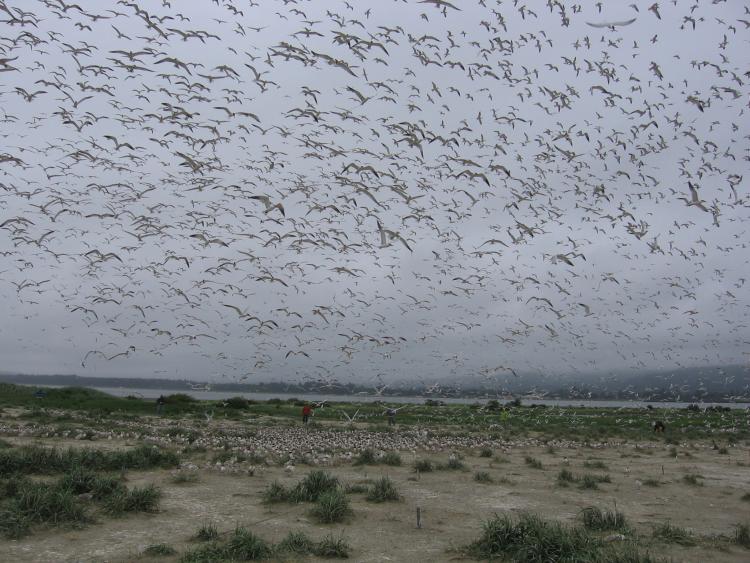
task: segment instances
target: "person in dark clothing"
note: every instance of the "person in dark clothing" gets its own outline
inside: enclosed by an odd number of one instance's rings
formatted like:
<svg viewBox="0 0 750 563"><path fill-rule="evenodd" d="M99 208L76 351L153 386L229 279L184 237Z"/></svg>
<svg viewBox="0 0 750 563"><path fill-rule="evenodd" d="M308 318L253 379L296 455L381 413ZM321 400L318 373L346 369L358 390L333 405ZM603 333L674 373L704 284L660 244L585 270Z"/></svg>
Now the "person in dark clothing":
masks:
<svg viewBox="0 0 750 563"><path fill-rule="evenodd" d="M394 425L395 425L396 409L392 408L388 408L386 412L387 417L389 426Z"/></svg>
<svg viewBox="0 0 750 563"><path fill-rule="evenodd" d="M309 420L309 418L312 414L313 409L312 408L309 404L305 404L302 410L302 418L303 424L307 424Z"/></svg>
<svg viewBox="0 0 750 563"><path fill-rule="evenodd" d="M161 415L162 414L164 409L164 405L166 404L166 400L164 396L160 395L157 399L156 401L157 409L156 408L157 415Z"/></svg>

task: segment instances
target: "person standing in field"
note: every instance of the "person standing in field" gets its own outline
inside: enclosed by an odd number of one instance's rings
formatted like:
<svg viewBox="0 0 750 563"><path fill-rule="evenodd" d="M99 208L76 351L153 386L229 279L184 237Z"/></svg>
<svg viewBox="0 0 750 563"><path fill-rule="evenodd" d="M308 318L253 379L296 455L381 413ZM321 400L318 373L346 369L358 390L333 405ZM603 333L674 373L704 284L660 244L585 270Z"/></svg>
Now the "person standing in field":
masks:
<svg viewBox="0 0 750 563"><path fill-rule="evenodd" d="M395 425L396 409L395 409L391 407L387 409L386 413L388 421L388 425L390 426Z"/></svg>
<svg viewBox="0 0 750 563"><path fill-rule="evenodd" d="M157 409L156 408L157 415L161 415L163 412L164 406L166 402L166 401L163 395L160 395L157 399L156 401Z"/></svg>
<svg viewBox="0 0 750 563"><path fill-rule="evenodd" d="M312 414L313 409L312 408L309 404L305 404L303 407L302 412L302 420L303 424L307 424L309 422L309 418Z"/></svg>

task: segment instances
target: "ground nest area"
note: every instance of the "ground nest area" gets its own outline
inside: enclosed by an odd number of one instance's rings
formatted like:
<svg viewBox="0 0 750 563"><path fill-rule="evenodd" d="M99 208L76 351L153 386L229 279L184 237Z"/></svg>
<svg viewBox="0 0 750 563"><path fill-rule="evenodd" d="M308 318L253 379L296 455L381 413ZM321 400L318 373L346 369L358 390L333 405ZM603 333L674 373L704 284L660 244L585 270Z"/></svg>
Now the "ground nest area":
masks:
<svg viewBox="0 0 750 563"><path fill-rule="evenodd" d="M0 415L0 562L209 562L257 560L280 561L347 559L355 561L717 561L750 561L750 450L744 433L739 440L728 434L684 440L678 435L587 439L505 431L501 428L465 429L423 423L388 426L319 420L305 427L295 418L244 415L226 417L97 415L76 411L5 408Z"/></svg>

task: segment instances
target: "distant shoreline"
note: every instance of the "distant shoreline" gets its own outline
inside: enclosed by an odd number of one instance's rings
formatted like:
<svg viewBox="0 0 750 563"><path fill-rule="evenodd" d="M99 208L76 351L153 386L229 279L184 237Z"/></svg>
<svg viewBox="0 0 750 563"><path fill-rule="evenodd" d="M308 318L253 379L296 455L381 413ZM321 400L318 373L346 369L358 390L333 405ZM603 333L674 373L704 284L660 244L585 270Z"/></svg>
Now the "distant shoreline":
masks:
<svg viewBox="0 0 750 563"><path fill-rule="evenodd" d="M89 386L81 386L119 397L135 396L144 399L155 399L161 395L180 393L189 395L198 400L221 400L239 396L249 400L266 401L273 399L289 400L296 399L322 402L323 401L342 403L370 403L377 402L407 404L422 404L428 400L439 402L449 405L465 405L496 400L501 403L513 401L510 399L483 397L392 396L327 394L310 392L298 393L280 393L225 391L211 391L184 389L154 389L119 387ZM702 408L715 406L736 409L750 408L750 402L699 402L603 400L561 399L541 399L520 397L521 404L525 406L609 408L647 408L649 405L654 408L684 408L691 404L697 404ZM65 385L20 384L28 387L57 388L69 387Z"/></svg>

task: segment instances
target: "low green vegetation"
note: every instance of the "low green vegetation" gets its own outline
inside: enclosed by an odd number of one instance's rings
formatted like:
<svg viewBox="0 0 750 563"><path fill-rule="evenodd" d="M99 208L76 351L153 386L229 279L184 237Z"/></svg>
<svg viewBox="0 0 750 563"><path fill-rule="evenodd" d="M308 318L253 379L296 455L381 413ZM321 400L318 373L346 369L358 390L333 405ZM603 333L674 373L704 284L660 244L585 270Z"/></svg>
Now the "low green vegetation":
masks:
<svg viewBox="0 0 750 563"><path fill-rule="evenodd" d="M402 460L400 454L396 452L386 452L382 458L382 462L387 465L392 466L402 466Z"/></svg>
<svg viewBox="0 0 750 563"><path fill-rule="evenodd" d="M639 408L612 409L576 406L562 407L540 407L517 404L504 405L503 433L507 436L541 435L549 439L562 438L592 440L613 436L642 440L660 440L651 430L652 420ZM0 407L24 407L30 410L25 416L38 421L52 421L60 416L50 409L62 409L87 413L101 419L109 416L136 415L156 415L156 406L153 400L116 397L86 388L72 387L46 390L47 395L42 400L34 397L34 387L0 383ZM659 417L667 426L669 434L679 435L681 440L707 439L739 441L750 437L750 430L744 422L744 412L740 409L720 410L659 408ZM168 396L163 417L172 418L187 415L202 418L206 410L214 411L216 417L231 418L266 415L297 422L299 418L299 401L289 400L256 401L238 400L197 401L183 392ZM433 426L483 432L498 422L498 411L483 408L479 405L439 405L433 404L410 405L399 412L399 426L421 425L428 419ZM382 411L385 405L370 403L331 404L348 410L355 407L360 411L362 423L373 429L388 429L382 423ZM317 421L340 421L340 414L336 408L316 410Z"/></svg>
<svg viewBox="0 0 750 563"><path fill-rule="evenodd" d="M401 497L395 485L389 477L383 476L375 481L369 490L366 499L370 502L375 502L377 503L389 501L397 501L401 499Z"/></svg>
<svg viewBox="0 0 750 563"><path fill-rule="evenodd" d="M149 556L161 557L172 556L177 554L177 550L171 546L167 544L155 544L147 546L144 550L144 555Z"/></svg>
<svg viewBox="0 0 750 563"><path fill-rule="evenodd" d="M81 468L99 471L117 471L132 469L170 468L178 465L180 459L174 452L153 446L142 445L129 450L118 450L110 451L82 448L78 449L70 448L64 450L37 446L24 446L17 448L0 450L0 477L16 474L52 474L66 472Z"/></svg>
<svg viewBox="0 0 750 563"><path fill-rule="evenodd" d="M611 483L611 477L607 474L602 475L592 474L575 475L568 469L564 468L559 471L557 478L557 485L563 487L567 487L572 484L578 484L579 488L584 489L597 490L600 483Z"/></svg>
<svg viewBox="0 0 750 563"><path fill-rule="evenodd" d="M127 512L153 512L157 509L161 494L159 489L151 485L145 487L128 489L119 477L96 474L79 467L52 482L35 481L28 477L11 477L0 482L0 533L8 538L19 538L31 532L34 526L64 526L81 527L92 522L97 513L116 517Z"/></svg>
<svg viewBox="0 0 750 563"><path fill-rule="evenodd" d="M524 461L526 465L534 469L543 469L543 465L541 461L531 456L525 456Z"/></svg>
<svg viewBox="0 0 750 563"><path fill-rule="evenodd" d="M474 481L485 484L489 484L493 482L491 475L486 471L479 471L474 473Z"/></svg>
<svg viewBox="0 0 750 563"><path fill-rule="evenodd" d="M307 502L316 502L322 494L339 489L340 484L337 478L322 470L313 470L292 488L287 488L277 481L272 482L262 494L264 503L294 502L292 503Z"/></svg>
<svg viewBox="0 0 750 563"><path fill-rule="evenodd" d="M750 549L750 527L746 524L737 524L733 535L732 540L735 544L742 546L742 547Z"/></svg>
<svg viewBox="0 0 750 563"><path fill-rule="evenodd" d="M628 527L624 514L616 510L612 511L607 509L602 510L597 507L591 506L583 509L580 514L581 519L583 524L586 529L594 531L627 531Z"/></svg>
<svg viewBox="0 0 750 563"><path fill-rule="evenodd" d="M533 514L523 514L517 517L505 515L497 515L484 523L482 533L477 540L464 548L467 553L479 559L512 561L516 563L541 563L545 562L568 563L588 562L593 563L651 563L656 561L646 554L640 552L630 544L619 547L615 547L605 542L597 535L584 528L566 526L558 522L545 520Z"/></svg>
<svg viewBox="0 0 750 563"><path fill-rule="evenodd" d="M350 503L344 492L337 488L325 492L319 495L317 499L316 504L311 511L311 515L319 522L325 524L340 523L347 519L352 513Z"/></svg>
<svg viewBox="0 0 750 563"><path fill-rule="evenodd" d="M668 522L657 525L652 532L653 537L667 543L673 543L685 546L690 546L695 545L695 542L692 533L684 528L677 526L675 526Z"/></svg>

